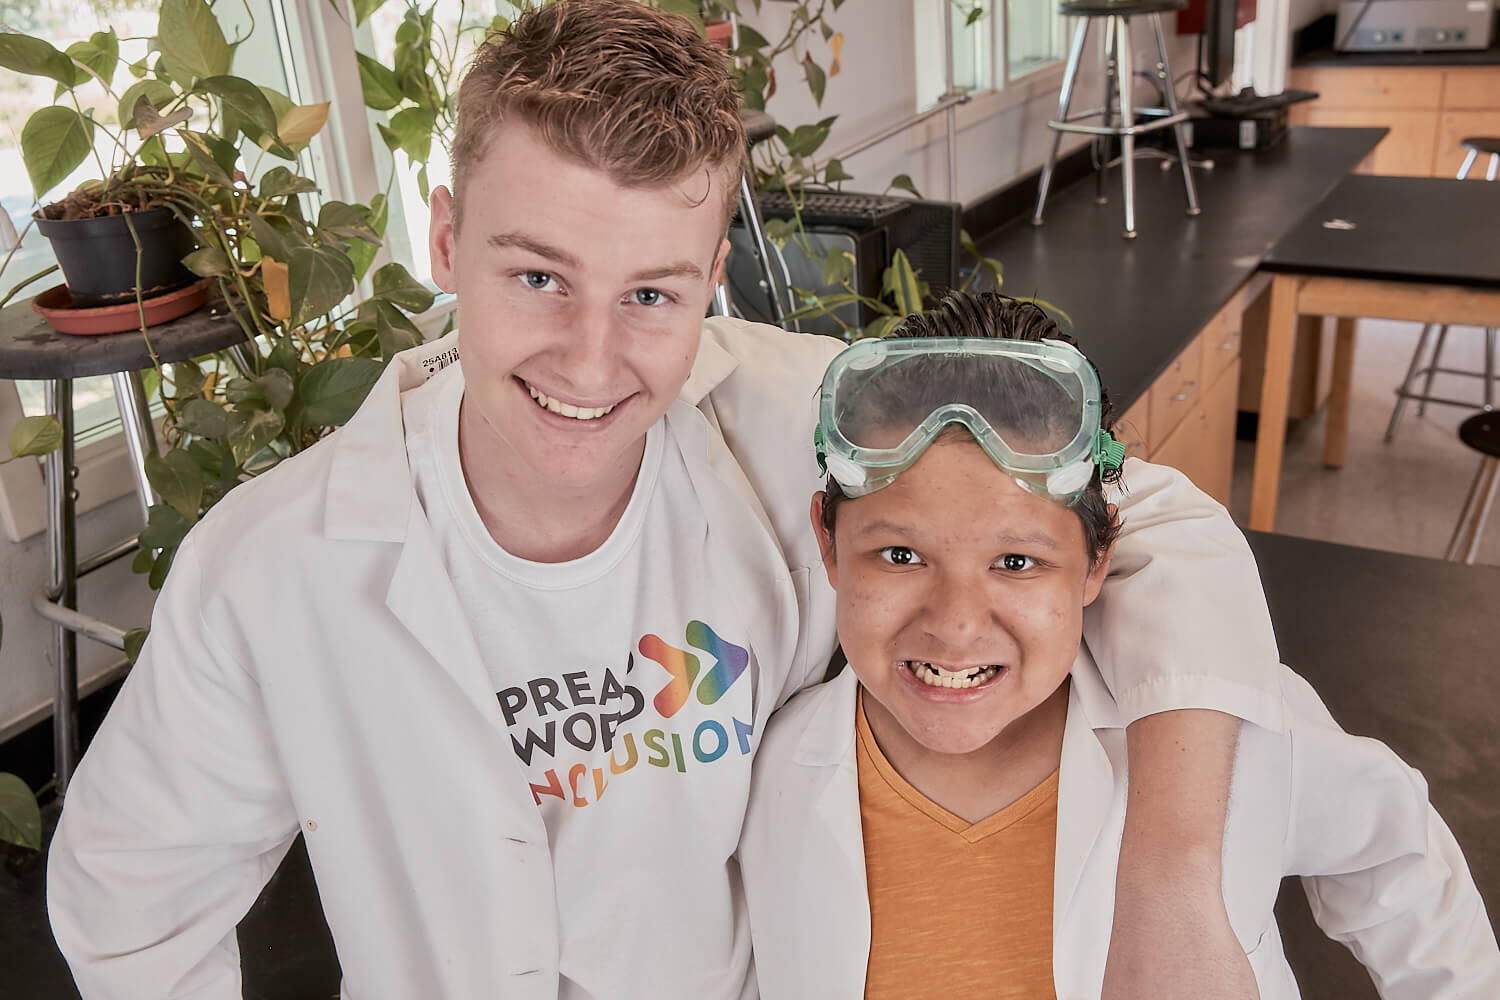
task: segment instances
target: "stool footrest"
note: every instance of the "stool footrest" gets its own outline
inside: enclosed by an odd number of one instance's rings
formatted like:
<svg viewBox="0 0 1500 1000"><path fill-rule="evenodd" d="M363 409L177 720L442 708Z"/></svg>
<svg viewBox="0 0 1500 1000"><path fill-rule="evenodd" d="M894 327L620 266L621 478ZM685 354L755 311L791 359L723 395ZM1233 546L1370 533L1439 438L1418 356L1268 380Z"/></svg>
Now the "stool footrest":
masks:
<svg viewBox="0 0 1500 1000"><path fill-rule="evenodd" d="M125 631L100 620L65 607L47 598L45 594L39 594L33 601L33 608L40 616L58 626L106 645L123 651Z"/></svg>
<svg viewBox="0 0 1500 1000"><path fill-rule="evenodd" d="M1174 114L1166 109L1135 109L1137 114L1148 114L1159 115L1154 121L1128 126L1091 126L1076 123L1095 117L1102 117L1102 112L1088 113L1070 117L1062 120L1052 120L1047 123L1049 128L1059 131L1106 136L1140 135L1176 125L1188 120L1189 114L1180 111Z"/></svg>

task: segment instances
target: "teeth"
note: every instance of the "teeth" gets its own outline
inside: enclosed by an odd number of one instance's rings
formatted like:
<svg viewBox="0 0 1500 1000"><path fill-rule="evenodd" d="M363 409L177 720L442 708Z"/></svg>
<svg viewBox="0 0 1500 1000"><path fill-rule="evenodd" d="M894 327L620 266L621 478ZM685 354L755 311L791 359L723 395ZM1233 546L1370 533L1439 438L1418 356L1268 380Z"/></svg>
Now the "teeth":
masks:
<svg viewBox="0 0 1500 1000"><path fill-rule="evenodd" d="M929 686L957 689L964 689L979 686L993 678L1001 668L995 665L971 668L961 671L950 671L929 662L906 661L906 666L916 678Z"/></svg>
<svg viewBox="0 0 1500 1000"><path fill-rule="evenodd" d="M597 408L581 407L559 401L548 396L527 383L527 387L530 394L535 401L550 412L570 418L584 421L596 419L605 415L612 411L615 405Z"/></svg>

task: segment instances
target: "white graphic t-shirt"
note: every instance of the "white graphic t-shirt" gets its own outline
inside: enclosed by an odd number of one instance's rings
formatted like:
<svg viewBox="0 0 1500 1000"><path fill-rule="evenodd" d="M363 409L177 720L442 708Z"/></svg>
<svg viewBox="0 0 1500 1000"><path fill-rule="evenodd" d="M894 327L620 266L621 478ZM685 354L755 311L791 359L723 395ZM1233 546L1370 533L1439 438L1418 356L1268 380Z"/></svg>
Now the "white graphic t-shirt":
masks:
<svg viewBox="0 0 1500 1000"><path fill-rule="evenodd" d="M465 484L458 451L458 413L464 385L455 364L404 396L403 411L415 486L494 686L497 705L549 835L558 897L561 998L735 997L754 993L748 985L749 939L733 855L748 794L753 734L753 659L733 595L718 594L706 572L708 526L666 420L649 430L642 467L625 513L605 544L583 558L559 564L534 563L508 554L488 535ZM506 886L475 886L475 892L504 892Z"/></svg>

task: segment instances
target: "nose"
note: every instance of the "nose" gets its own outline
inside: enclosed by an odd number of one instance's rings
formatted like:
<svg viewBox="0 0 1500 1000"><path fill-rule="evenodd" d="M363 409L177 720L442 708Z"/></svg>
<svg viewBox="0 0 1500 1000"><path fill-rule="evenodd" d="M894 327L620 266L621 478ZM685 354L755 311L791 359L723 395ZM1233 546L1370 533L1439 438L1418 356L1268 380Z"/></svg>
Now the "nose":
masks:
<svg viewBox="0 0 1500 1000"><path fill-rule="evenodd" d="M957 573L943 573L931 591L925 612L925 632L940 644L943 651L961 655L976 643L993 636L998 623L985 582Z"/></svg>
<svg viewBox="0 0 1500 1000"><path fill-rule="evenodd" d="M581 305L575 310L570 328L564 331L562 340L563 376L568 379L574 391L592 401L602 401L595 398L615 387L622 337L614 310L601 303Z"/></svg>

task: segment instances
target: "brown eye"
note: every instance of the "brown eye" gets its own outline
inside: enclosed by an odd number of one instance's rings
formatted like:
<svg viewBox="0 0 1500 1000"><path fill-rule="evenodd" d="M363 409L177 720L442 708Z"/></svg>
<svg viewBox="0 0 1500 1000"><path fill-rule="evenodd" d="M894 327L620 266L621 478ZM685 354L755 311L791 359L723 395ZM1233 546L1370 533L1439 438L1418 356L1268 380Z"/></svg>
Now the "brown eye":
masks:
<svg viewBox="0 0 1500 1000"><path fill-rule="evenodd" d="M1003 556L1001 562L1004 569L1011 572L1022 572L1031 568L1035 565L1035 561L1030 557L1012 553Z"/></svg>
<svg viewBox="0 0 1500 1000"><path fill-rule="evenodd" d="M880 550L881 557L893 565L903 566L916 565L920 563L920 559L914 551L904 546L890 546Z"/></svg>

